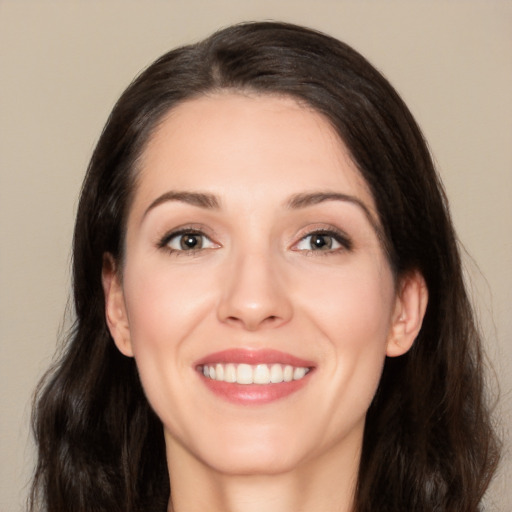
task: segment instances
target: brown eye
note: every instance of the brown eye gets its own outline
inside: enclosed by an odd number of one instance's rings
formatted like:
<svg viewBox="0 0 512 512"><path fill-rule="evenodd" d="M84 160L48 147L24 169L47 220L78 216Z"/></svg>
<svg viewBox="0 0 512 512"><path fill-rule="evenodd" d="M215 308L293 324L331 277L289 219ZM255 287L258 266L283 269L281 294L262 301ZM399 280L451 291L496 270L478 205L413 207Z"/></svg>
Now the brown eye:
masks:
<svg viewBox="0 0 512 512"><path fill-rule="evenodd" d="M205 235L199 232L180 232L178 233L172 233L164 239L160 245L174 251L194 251L218 247L218 245L213 242Z"/></svg>
<svg viewBox="0 0 512 512"><path fill-rule="evenodd" d="M333 239L331 236L322 234L311 235L310 243L312 250L322 250L331 249L333 244Z"/></svg>
<svg viewBox="0 0 512 512"><path fill-rule="evenodd" d="M179 244L181 249L184 250L198 249L202 248L203 244L202 237L201 235L193 234L184 234L179 237Z"/></svg>
<svg viewBox="0 0 512 512"><path fill-rule="evenodd" d="M340 249L342 245L335 235L327 233L313 233L301 239L296 246L296 250L311 251L326 251Z"/></svg>

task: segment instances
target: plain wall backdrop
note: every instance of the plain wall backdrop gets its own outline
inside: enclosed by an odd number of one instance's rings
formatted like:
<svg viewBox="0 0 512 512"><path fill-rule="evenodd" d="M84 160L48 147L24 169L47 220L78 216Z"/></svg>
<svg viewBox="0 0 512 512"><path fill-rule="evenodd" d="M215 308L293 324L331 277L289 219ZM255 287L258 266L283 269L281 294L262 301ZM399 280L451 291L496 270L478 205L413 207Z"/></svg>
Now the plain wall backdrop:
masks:
<svg viewBox="0 0 512 512"><path fill-rule="evenodd" d="M23 511L34 458L29 429L31 397L37 382L53 357L59 333L67 324L63 315L69 294L69 266L72 229L80 185L93 147L114 102L136 73L171 47L198 40L220 27L243 20L276 19L307 25L327 32L354 46L384 73L406 101L424 131L446 187L460 240L469 254L465 259L472 291L487 338L487 350L502 391L498 407L505 448L501 469L487 497L486 511L512 511L511 462L512 384L512 61L512 2L508 0L279 0L180 0L0 0L0 512Z"/></svg>

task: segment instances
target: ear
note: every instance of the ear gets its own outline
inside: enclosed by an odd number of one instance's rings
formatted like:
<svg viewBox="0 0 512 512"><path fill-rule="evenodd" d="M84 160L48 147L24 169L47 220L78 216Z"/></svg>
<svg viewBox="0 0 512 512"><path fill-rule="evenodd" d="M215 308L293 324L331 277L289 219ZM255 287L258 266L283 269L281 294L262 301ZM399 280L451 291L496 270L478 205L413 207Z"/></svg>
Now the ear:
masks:
<svg viewBox="0 0 512 512"><path fill-rule="evenodd" d="M388 338L386 350L386 355L390 357L395 357L405 354L412 346L420 330L425 313L428 301L428 290L424 279L422 275L419 271L414 271L407 274L400 280L397 293L395 309L393 314L392 323Z"/></svg>
<svg viewBox="0 0 512 512"><path fill-rule="evenodd" d="M123 291L122 285L116 263L112 255L108 253L103 256L102 279L105 301L105 313L107 325L116 345L120 352L126 356L133 357L129 325Z"/></svg>

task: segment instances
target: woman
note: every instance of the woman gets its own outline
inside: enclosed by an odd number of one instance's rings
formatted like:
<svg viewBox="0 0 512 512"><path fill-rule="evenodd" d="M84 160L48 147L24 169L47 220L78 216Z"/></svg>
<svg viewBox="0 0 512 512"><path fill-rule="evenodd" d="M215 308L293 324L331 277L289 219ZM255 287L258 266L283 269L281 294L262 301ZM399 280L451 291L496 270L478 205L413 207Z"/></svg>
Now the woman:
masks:
<svg viewBox="0 0 512 512"><path fill-rule="evenodd" d="M392 87L364 58L339 41L307 29L278 23L255 23L230 27L195 45L177 49L161 57L131 84L115 107L94 152L83 187L75 229L73 270L76 323L66 350L39 390L33 420L39 455L32 496L32 510L72 511L291 511L476 511L495 468L499 452L484 398L480 341L463 284L460 260L443 190L418 126Z"/></svg>

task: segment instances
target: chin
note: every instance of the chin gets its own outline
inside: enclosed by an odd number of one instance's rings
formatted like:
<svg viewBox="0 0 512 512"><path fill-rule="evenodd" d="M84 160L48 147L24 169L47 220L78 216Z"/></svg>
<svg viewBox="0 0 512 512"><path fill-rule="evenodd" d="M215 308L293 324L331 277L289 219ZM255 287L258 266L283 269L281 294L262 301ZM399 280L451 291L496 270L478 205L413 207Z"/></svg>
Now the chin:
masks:
<svg viewBox="0 0 512 512"><path fill-rule="evenodd" d="M168 448L176 450L178 446L203 465L225 475L274 475L286 473L300 465L302 460L315 449L316 443L304 442L304 439L311 439L311 436L297 435L290 435L290 428L285 428L281 425L238 424L224 428L218 428L200 432L188 432L192 437L182 439L174 437L174 439L167 438Z"/></svg>
<svg viewBox="0 0 512 512"><path fill-rule="evenodd" d="M226 475L253 476L277 475L287 473L297 468L301 464L296 453L290 456L288 451L278 448L272 449L254 445L255 446L242 448L238 450L229 449L220 457L210 457L213 459L209 465L218 472Z"/></svg>

